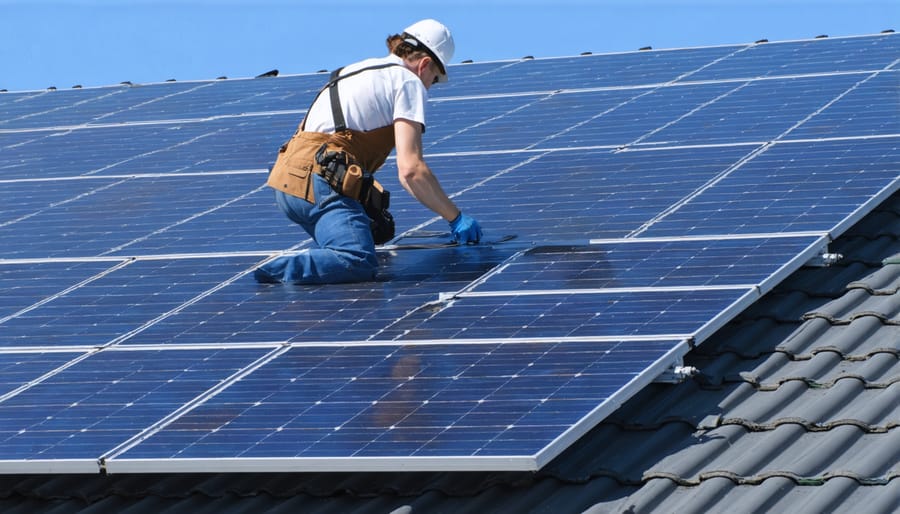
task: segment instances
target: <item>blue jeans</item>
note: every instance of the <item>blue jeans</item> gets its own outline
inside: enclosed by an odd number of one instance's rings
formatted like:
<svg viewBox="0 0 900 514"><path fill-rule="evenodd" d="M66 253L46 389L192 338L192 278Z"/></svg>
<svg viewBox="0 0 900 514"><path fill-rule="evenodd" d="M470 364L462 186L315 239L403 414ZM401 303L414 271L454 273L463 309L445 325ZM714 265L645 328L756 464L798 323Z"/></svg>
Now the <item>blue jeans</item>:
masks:
<svg viewBox="0 0 900 514"><path fill-rule="evenodd" d="M286 282L308 284L357 282L374 280L378 265L374 242L370 226L370 220L359 202L335 192L321 176L315 174L313 181L316 204L276 190L276 202L284 213L313 237L319 248L303 249L297 254L281 256L265 264L255 271L257 281L271 283Z"/></svg>

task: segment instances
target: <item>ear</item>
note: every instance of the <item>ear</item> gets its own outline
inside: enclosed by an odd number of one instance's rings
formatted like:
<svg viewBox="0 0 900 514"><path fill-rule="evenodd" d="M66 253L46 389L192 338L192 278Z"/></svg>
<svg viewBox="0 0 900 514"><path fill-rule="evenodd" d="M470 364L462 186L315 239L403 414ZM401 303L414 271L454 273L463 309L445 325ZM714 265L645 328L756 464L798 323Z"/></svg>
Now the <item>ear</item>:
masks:
<svg viewBox="0 0 900 514"><path fill-rule="evenodd" d="M417 65L417 69L420 74L424 72L428 68L432 62L431 56L424 56L418 61Z"/></svg>

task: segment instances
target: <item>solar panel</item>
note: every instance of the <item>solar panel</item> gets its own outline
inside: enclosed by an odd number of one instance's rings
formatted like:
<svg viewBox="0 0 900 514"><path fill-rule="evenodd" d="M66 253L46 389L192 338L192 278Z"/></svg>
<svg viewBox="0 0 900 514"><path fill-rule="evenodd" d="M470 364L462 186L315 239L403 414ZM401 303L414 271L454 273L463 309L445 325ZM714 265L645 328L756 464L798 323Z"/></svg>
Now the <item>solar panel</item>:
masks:
<svg viewBox="0 0 900 514"><path fill-rule="evenodd" d="M53 472L453 470L538 470L644 386L676 370L686 353L797 269L827 253L827 244L900 187L898 35L875 36L453 65L453 82L433 89L425 142L426 157L455 202L485 225L486 245L449 247L446 225L406 194L392 195L399 237L379 249L380 275L374 282L313 286L256 284L251 271L273 255L308 247L313 241L278 212L264 178L279 145L291 136L325 74L0 94L0 472ZM402 193L393 159L379 175L388 189Z"/></svg>
<svg viewBox="0 0 900 514"><path fill-rule="evenodd" d="M897 138L874 138L833 141L799 141L773 145L742 166L725 174L713 185L681 205L677 211L656 220L645 235L683 235L703 233L799 232L810 231L841 233L859 219L861 213L869 210L895 190L900 162Z"/></svg>
<svg viewBox="0 0 900 514"><path fill-rule="evenodd" d="M0 123L0 129L48 130L54 128L69 128L100 127L122 123L161 123L172 124L237 116L258 116L268 112L298 110L305 110L312 94L321 86L323 77L318 75L301 75L280 78L272 81L260 80L238 80L152 84L133 87L125 86L44 92L8 93L0 102L5 117Z"/></svg>
<svg viewBox="0 0 900 514"><path fill-rule="evenodd" d="M836 136L869 136L897 134L900 130L900 119L896 116L885 116L884 100L898 97L897 86L900 81L900 69L887 72L869 75L858 83L844 95L825 110L792 131L792 138L824 138Z"/></svg>
<svg viewBox="0 0 900 514"><path fill-rule="evenodd" d="M747 46L729 57L710 64L691 77L694 80L723 80L739 78L751 78L819 73L825 74L858 71L871 71L892 67L900 45L896 37L887 37L883 35L870 37L824 38L815 40L784 42L778 42Z"/></svg>
<svg viewBox="0 0 900 514"><path fill-rule="evenodd" d="M190 412L161 428L145 441L112 454L106 464L111 471L120 472L153 469L162 459L179 461L188 469L201 470L216 462L245 461L246 465L269 469L294 469L293 460L303 460L310 469L385 469L385 457L393 461L393 469L470 468L468 458L511 469L532 469L541 452L585 416L589 416L626 382L633 379L662 356L683 344L675 341L505 344L501 343L409 346L297 346Z"/></svg>
<svg viewBox="0 0 900 514"><path fill-rule="evenodd" d="M0 353L0 399L4 399L6 396L14 394L16 389L25 387L34 380L79 357L79 353L74 352L56 353L43 352L41 353Z"/></svg>
<svg viewBox="0 0 900 514"><path fill-rule="evenodd" d="M434 89L435 97L475 96L488 94L503 95L527 92L549 92L561 89L580 89L602 87L642 87L667 83L693 74L706 66L740 50L741 46L718 47L687 49L676 51L665 51L596 55L567 58L539 59L525 59L507 62L459 65L453 68L453 86L440 91Z"/></svg>
<svg viewBox="0 0 900 514"><path fill-rule="evenodd" d="M759 285L778 272L778 267L795 256L808 260L821 244L820 238L813 236L793 236L789 237L694 239L681 238L665 240L629 239L598 241L586 246L535 247L506 262L472 287L469 291L526 291L614 289L621 290L634 290L646 288L707 287Z"/></svg>
<svg viewBox="0 0 900 514"><path fill-rule="evenodd" d="M111 351L97 352L72 364L0 403L0 437L3 441L3 458L0 467L4 472L51 468L74 472L96 471L96 456L134 435L142 432L143 428L176 411L190 401L252 363L267 352L263 349L209 349L205 350L145 351Z"/></svg>

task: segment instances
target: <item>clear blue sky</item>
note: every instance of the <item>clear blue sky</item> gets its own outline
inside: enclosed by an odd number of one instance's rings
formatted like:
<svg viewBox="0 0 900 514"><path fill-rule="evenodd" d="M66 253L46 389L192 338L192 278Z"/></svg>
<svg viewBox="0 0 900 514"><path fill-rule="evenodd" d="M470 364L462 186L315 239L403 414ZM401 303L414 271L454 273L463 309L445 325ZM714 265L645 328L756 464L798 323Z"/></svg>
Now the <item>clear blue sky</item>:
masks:
<svg viewBox="0 0 900 514"><path fill-rule="evenodd" d="M139 83L179 80L250 77L275 68L283 74L307 73L336 67L362 58L385 55L384 38L421 18L433 17L451 27L458 48L453 62L515 59L525 56L552 57L576 55L587 50L596 53L630 51L646 46L661 49L751 42L764 38L771 41L812 38L824 33L832 37L878 33L886 29L900 30L900 0L381 0L0 0L0 89L16 90L112 85L126 80Z"/></svg>

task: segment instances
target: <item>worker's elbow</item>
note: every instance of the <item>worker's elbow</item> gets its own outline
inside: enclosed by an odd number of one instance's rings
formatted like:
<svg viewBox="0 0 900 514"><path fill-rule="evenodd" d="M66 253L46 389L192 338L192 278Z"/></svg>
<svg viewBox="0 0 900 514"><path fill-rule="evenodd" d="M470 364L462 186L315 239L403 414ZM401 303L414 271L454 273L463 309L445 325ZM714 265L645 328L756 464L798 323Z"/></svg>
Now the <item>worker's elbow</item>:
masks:
<svg viewBox="0 0 900 514"><path fill-rule="evenodd" d="M412 183L417 181L427 169L423 164L421 165L417 163L413 163L408 165L398 165L398 178L401 183Z"/></svg>

